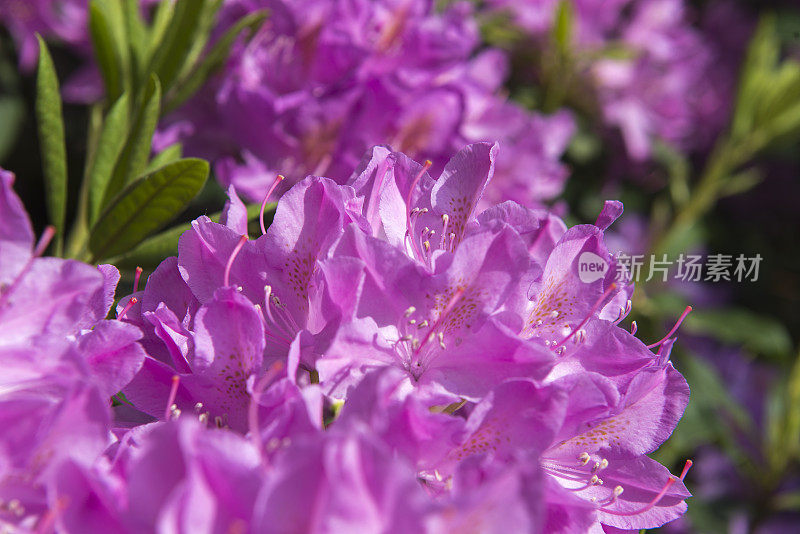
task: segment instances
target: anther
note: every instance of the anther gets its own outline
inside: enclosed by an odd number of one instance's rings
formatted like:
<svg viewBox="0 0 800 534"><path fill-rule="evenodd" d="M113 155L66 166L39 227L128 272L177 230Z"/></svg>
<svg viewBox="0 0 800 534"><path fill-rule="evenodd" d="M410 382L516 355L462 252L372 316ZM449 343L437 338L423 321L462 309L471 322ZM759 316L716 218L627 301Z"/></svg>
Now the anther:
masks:
<svg viewBox="0 0 800 534"><path fill-rule="evenodd" d="M18 499L13 499L9 501L7 508L9 512L13 514L18 517L22 517L25 512L25 508Z"/></svg>
<svg viewBox="0 0 800 534"><path fill-rule="evenodd" d="M135 297L131 297L126 305L123 309L118 315L116 319L118 320L122 320L127 312L135 305L138 303L138 299Z"/></svg>
<svg viewBox="0 0 800 534"><path fill-rule="evenodd" d="M444 335L444 333L440 331L438 334L438 336L439 344L442 349L446 349L446 346L443 339Z"/></svg>
<svg viewBox="0 0 800 534"><path fill-rule="evenodd" d="M683 481L688 472L692 466L693 465L693 461L689 459L686 462L684 467L679 477L679 480Z"/></svg>
<svg viewBox="0 0 800 534"><path fill-rule="evenodd" d="M408 317L416 311L416 308L413 306L411 306L405 310L404 315L406 317Z"/></svg>
<svg viewBox="0 0 800 534"><path fill-rule="evenodd" d="M630 332L633 336L638 330L638 326L636 321L634 319L631 324Z"/></svg>
<svg viewBox="0 0 800 534"><path fill-rule="evenodd" d="M412 196L421 178L432 165L431 161L427 160L419 172L415 177L410 185L406 199L406 203L407 207L406 212L407 223L406 236L410 239L413 250L417 258L422 258L422 254L413 235L410 208ZM417 213L423 213L427 211L427 209L423 208Z"/></svg>
<svg viewBox="0 0 800 534"><path fill-rule="evenodd" d="M138 287L143 270L140 266L137 266L135 270L134 280L133 287L133 293L136 293L138 291Z"/></svg>
<svg viewBox="0 0 800 534"><path fill-rule="evenodd" d="M580 464L585 465L590 461L591 457L588 453L589 452L583 452L578 456L578 460L582 463Z"/></svg>

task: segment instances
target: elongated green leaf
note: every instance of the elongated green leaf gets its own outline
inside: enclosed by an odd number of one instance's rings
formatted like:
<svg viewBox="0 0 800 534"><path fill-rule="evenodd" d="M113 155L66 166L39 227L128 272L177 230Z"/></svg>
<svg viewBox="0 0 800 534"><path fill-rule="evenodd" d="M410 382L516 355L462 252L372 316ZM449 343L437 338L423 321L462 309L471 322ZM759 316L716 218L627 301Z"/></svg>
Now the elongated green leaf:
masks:
<svg viewBox="0 0 800 534"><path fill-rule="evenodd" d="M172 18L169 31L165 34L162 46L154 52L150 71L156 73L165 90L171 87L186 59L194 42L195 36L200 26L200 19L206 4L206 0L176 1L174 14Z"/></svg>
<svg viewBox="0 0 800 534"><path fill-rule="evenodd" d="M102 207L102 201L104 197L116 163L125 145L130 127L129 120L129 97L127 93L121 96L113 105L105 121L98 142L93 164L89 174L89 219L91 224L95 221Z"/></svg>
<svg viewBox="0 0 800 534"><path fill-rule="evenodd" d="M771 318L755 314L745 309L730 308L717 310L697 310L693 312L690 319L684 324L684 328L691 333L710 335L723 342L740 345L759 354L777 357L784 357L791 349L791 338L785 327L779 322Z"/></svg>
<svg viewBox="0 0 800 534"><path fill-rule="evenodd" d="M145 65L152 65L155 53L162 48L167 31L171 24L174 15L175 5L172 0L161 0L155 13L152 24L149 31L149 38L145 60Z"/></svg>
<svg viewBox="0 0 800 534"><path fill-rule="evenodd" d="M164 258L176 255L179 237L186 231L190 229L191 225L187 223L173 227L145 240L129 252L110 260L116 267L132 269L140 265L146 270L153 270ZM247 206L248 221L257 221L261 205L255 204ZM276 204L272 203L267 205L265 212L270 215L275 209ZM222 212L217 212L209 217L215 222L219 222Z"/></svg>
<svg viewBox="0 0 800 534"><path fill-rule="evenodd" d="M95 58L104 82L107 98L113 101L122 93L122 74L119 61L116 55L113 35L107 17L96 0L92 0L89 7L89 27Z"/></svg>
<svg viewBox="0 0 800 534"><path fill-rule="evenodd" d="M151 148L152 138L156 128L160 112L161 92L158 79L153 75L144 97L144 101L133 126L124 149L117 162L111 179L106 189L102 204L106 206L112 198L129 183L143 174L146 169Z"/></svg>
<svg viewBox="0 0 800 534"><path fill-rule="evenodd" d="M177 108L192 96L204 85L206 81L224 65L229 55L231 47L239 36L247 30L250 36L256 33L268 16L267 10L253 13L241 18L230 28L223 35L214 45L202 61L183 79L178 82L165 103L165 114Z"/></svg>
<svg viewBox="0 0 800 534"><path fill-rule="evenodd" d="M778 61L780 48L775 31L775 19L773 15L766 15L761 18L759 25L748 46L747 56L741 69L741 74L732 127L733 136L739 138L745 136L753 127L755 108L761 101L760 94L769 88L770 75Z"/></svg>
<svg viewBox="0 0 800 534"><path fill-rule="evenodd" d="M559 51L563 56L569 52L570 42L572 38L574 16L572 2L566 0L562 0L558 5L556 13L556 23L553 30L553 36Z"/></svg>
<svg viewBox="0 0 800 534"><path fill-rule="evenodd" d="M147 58L147 48L148 36L146 27L144 21L141 16L139 0L123 0L124 3L123 8L125 28L128 37L128 41L130 57L132 81L134 93L137 89L137 82L141 80L144 76L144 70Z"/></svg>
<svg viewBox="0 0 800 534"><path fill-rule="evenodd" d="M191 71L207 47L208 42L216 21L217 15L222 5L223 0L207 0L203 11L200 16L197 31L188 53L179 71L179 75L175 78L179 78L187 72Z"/></svg>
<svg viewBox="0 0 800 534"><path fill-rule="evenodd" d="M198 159L184 159L168 165L136 181L126 188L104 212L92 229L88 247L95 261L125 253L162 227L182 211L189 202L202 188L209 174L209 166L206 161Z"/></svg>
<svg viewBox="0 0 800 534"><path fill-rule="evenodd" d="M124 8L120 0L92 0L89 9L89 27L96 59L105 83L107 102L114 102L125 91L131 87L132 72L128 30L125 19Z"/></svg>
<svg viewBox="0 0 800 534"><path fill-rule="evenodd" d="M57 256L62 252L66 209L67 183L67 174L65 136L59 85L53 62L46 45L41 37L37 34L40 49L37 79L36 113L38 126L42 163L45 181L46 200L50 219L57 231L55 245Z"/></svg>
<svg viewBox="0 0 800 534"><path fill-rule="evenodd" d="M183 154L183 147L181 143L176 143L167 147L155 156L150 162L145 172L149 173L157 169L175 161L181 158Z"/></svg>

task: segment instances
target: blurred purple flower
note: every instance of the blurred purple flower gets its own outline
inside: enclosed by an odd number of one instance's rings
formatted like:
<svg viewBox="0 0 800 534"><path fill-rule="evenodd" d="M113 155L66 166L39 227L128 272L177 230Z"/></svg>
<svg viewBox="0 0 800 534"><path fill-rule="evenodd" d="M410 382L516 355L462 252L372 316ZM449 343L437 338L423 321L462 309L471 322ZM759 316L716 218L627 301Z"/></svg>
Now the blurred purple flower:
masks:
<svg viewBox="0 0 800 534"><path fill-rule="evenodd" d="M392 0L344 2L321 2L236 0L225 3L223 22L259 8L270 8L271 19L254 39L234 52L224 72L208 89L168 119L155 144L161 148L180 140L190 152L212 159L221 182L234 185L247 199L259 201L277 174L288 176L284 190L308 174L325 175L343 184L368 148L382 142L417 159L430 159L437 174L462 145L477 141L499 141L505 152L498 162L494 198L511 198L531 206L560 194L567 173L559 161L575 127L567 111L548 118L528 112L506 100L500 93L507 69L505 56L495 49L475 55L479 44L477 27L467 2L456 2L438 13L426 0Z"/></svg>

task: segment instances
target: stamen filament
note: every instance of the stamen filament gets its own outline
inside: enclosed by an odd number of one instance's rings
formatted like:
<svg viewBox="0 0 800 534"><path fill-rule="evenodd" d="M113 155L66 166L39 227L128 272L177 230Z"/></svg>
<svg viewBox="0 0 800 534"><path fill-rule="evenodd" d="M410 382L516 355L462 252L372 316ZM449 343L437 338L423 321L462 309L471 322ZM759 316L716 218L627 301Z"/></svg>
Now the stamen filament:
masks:
<svg viewBox="0 0 800 534"><path fill-rule="evenodd" d="M406 235L411 242L412 248L417 258L423 259L423 255L414 239L411 217L411 199L414 191L421 178L427 171L432 166L432 162L430 160L426 160L419 173L416 175L411 184L406 199L406 218L407 226Z"/></svg>
<svg viewBox="0 0 800 534"><path fill-rule="evenodd" d="M279 174L273 182L266 194L263 200L260 208L259 219L262 235L266 234L266 230L264 222L264 216L266 205L270 196L274 191L277 187L285 178L284 176Z"/></svg>
<svg viewBox="0 0 800 534"><path fill-rule="evenodd" d="M136 304L138 303L138 299L135 297L131 297L126 305L116 318L118 320L122 320L127 312Z"/></svg>
<svg viewBox="0 0 800 534"><path fill-rule="evenodd" d="M140 266L137 266L135 273L133 287L133 293L136 293L138 291L138 287L143 270Z"/></svg>
<svg viewBox="0 0 800 534"><path fill-rule="evenodd" d="M580 324L575 328L562 340L553 347L554 350L561 346L574 336L591 318L603 302L616 288L616 283L612 283L595 303Z"/></svg>
<svg viewBox="0 0 800 534"><path fill-rule="evenodd" d="M465 292L466 288L462 287L458 287L457 289L442 312L437 318L433 325L423 339L423 342L414 350L414 356L417 357L425 344L433 338L437 329Z"/></svg>
<svg viewBox="0 0 800 534"><path fill-rule="evenodd" d="M248 239L247 235L242 235L239 240L239 241L232 252L229 258L224 271L223 284L225 287L229 286L230 278L230 272L234 261L236 257Z"/></svg>
<svg viewBox="0 0 800 534"><path fill-rule="evenodd" d="M252 393L248 410L248 420L249 430L255 447L264 462L262 450L263 450L263 444L258 423L258 404L262 393L283 368L284 366L281 361L276 361L258 381L255 386Z"/></svg>
<svg viewBox="0 0 800 534"><path fill-rule="evenodd" d="M660 340L646 347L650 349L660 345L668 339L677 331L681 324L688 315L692 310L692 306L687 306L671 330Z"/></svg>
<svg viewBox="0 0 800 534"><path fill-rule="evenodd" d="M164 419L169 421L172 411L172 407L174 404L177 394L178 388L180 381L180 377L177 375L173 375L171 381L172 381L169 395L166 407L164 414Z"/></svg>
<svg viewBox="0 0 800 534"><path fill-rule="evenodd" d="M56 230L54 226L51 225L46 227L39 239L33 253L33 257L38 257L42 256L45 251L50 243L56 232Z"/></svg>
<svg viewBox="0 0 800 534"><path fill-rule="evenodd" d="M669 479L662 488L660 492L646 505L639 509L631 511L617 511L600 508L603 512L618 516L634 516L646 512L652 508L662 499L669 489L678 479L671 475Z"/></svg>

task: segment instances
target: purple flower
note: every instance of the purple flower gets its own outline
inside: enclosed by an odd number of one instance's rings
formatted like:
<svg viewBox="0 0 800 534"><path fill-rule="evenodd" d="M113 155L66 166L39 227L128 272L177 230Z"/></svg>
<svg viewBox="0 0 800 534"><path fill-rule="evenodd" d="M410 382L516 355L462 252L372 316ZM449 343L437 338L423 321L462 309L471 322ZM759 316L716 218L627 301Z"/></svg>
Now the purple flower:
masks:
<svg viewBox="0 0 800 534"><path fill-rule="evenodd" d="M743 52L727 45L714 34L714 28L707 34L692 25L689 6L682 0L646 0L641 2L584 0L573 0L575 33L572 37L572 55L577 58L578 75L585 76L599 106L605 125L621 132L629 158L640 161L650 159L654 140L661 139L680 149L690 151L706 150L727 123L736 83L736 66ZM546 47L555 23L555 14L559 4L554 0L494 0L488 4L490 10L510 13L514 22L533 37L541 47ZM724 15L731 24L726 30L738 35L737 43L745 42L748 31L735 13L715 5L709 11L710 17L718 19ZM603 51L611 46L627 52L623 57L612 57Z"/></svg>
<svg viewBox="0 0 800 534"><path fill-rule="evenodd" d="M238 0L224 3L223 22L259 8L270 8L271 20L252 41L236 50L226 67L226 72L192 102L169 118L156 143L160 148L181 140L190 152L212 159L221 182L234 185L247 199L259 201L277 173L288 176L286 187L308 174L325 175L343 184L368 148L383 142L417 159L431 159L435 172L441 172L444 164L465 143L499 140L505 151L499 163L496 198L512 198L527 205L551 199L560 192L567 172L558 161L575 127L567 111L548 118L536 115L511 103L500 94L507 69L505 56L497 50L475 54L479 44L477 26L467 2L457 2L439 12L427 0L398 1L314 2Z"/></svg>
<svg viewBox="0 0 800 534"><path fill-rule="evenodd" d="M104 320L112 304L119 272L111 266L92 267L73 260L40 257L53 233L49 228L35 248L30 221L19 199L12 190L13 175L0 169L0 336L0 419L5 429L0 444L0 498L3 503L0 520L4 526L25 528L52 523L63 508L63 500L47 500L61 472L70 464L92 465L108 446L111 418L109 397L124 387L139 370L145 353L136 342L142 335L136 327L117 321Z"/></svg>
<svg viewBox="0 0 800 534"><path fill-rule="evenodd" d="M63 518L117 529L283 530L326 531L353 530L446 532L477 525L488 531L576 532L657 527L679 517L686 511L684 481L647 456L670 436L688 401L688 386L669 361L674 333L649 346L616 325L630 311L630 292L604 242L604 232L623 212L620 202L607 201L595 224L569 228L554 215L508 202L477 212L493 174L497 147L476 143L458 153L435 181L427 172L429 167L384 147L374 147L346 186L313 176L295 185L280 199L272 226L253 242L246 238L242 204L231 187L222 225L200 217L181 238L178 257L165 260L140 291L118 305L127 322L144 330L145 363L123 391L131 406L116 411L115 439L102 460L64 462L54 483L86 506L64 511ZM599 266L586 279L586 256ZM127 367L113 374L127 381ZM57 510L57 492L48 506Z"/></svg>
<svg viewBox="0 0 800 534"><path fill-rule="evenodd" d="M0 19L8 28L17 43L20 65L27 70L35 66L38 56L38 43L34 34L39 33L46 38L54 38L69 45L88 50L88 12L85 1L77 0L7 0L0 5Z"/></svg>

